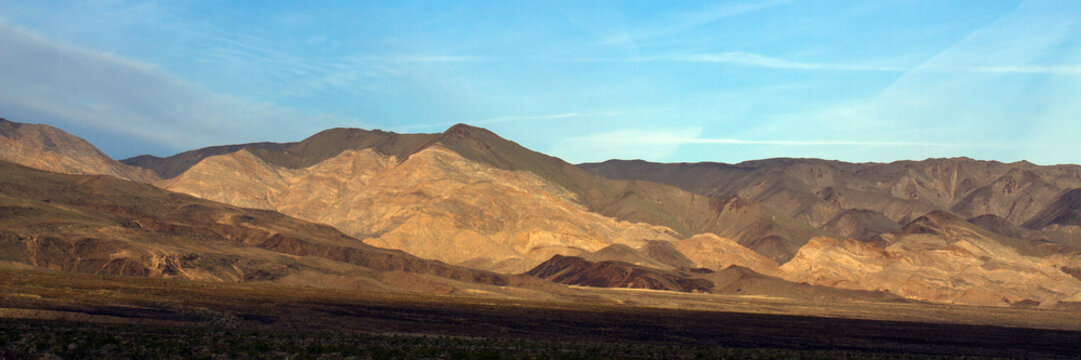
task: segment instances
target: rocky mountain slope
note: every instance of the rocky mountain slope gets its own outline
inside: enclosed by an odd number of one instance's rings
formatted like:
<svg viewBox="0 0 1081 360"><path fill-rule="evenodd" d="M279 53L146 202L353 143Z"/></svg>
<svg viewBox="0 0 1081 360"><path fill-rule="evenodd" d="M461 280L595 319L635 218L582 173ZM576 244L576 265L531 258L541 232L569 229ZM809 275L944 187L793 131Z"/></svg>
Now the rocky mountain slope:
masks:
<svg viewBox="0 0 1081 360"><path fill-rule="evenodd" d="M610 178L647 180L673 185L698 194L712 196L740 196L766 205L834 236L860 238L892 230L931 211L947 211L966 218L988 215L995 215L1013 224L1037 227L1037 217L1049 206L1067 192L1081 187L1081 165L1040 166L1025 162L1010 163L954 158L858 164L814 159L774 159L750 161L732 165L720 163L691 163L669 164L619 160L579 165L584 169Z"/></svg>
<svg viewBox="0 0 1081 360"><path fill-rule="evenodd" d="M0 160L7 161L43 170L72 174L112 175L119 178L148 183L159 179L154 173L141 168L126 165L113 160L89 143L82 139L48 125L19 123L0 118Z"/></svg>
<svg viewBox="0 0 1081 360"><path fill-rule="evenodd" d="M686 268L665 270L616 260L590 260L580 257L568 257L558 255L530 270L527 275L563 284L593 287L644 289L761 297L799 301L863 301L900 302L905 300L899 296L879 291L851 290L788 281L777 277L764 275L744 267L733 265L717 271L703 268L691 269Z"/></svg>
<svg viewBox="0 0 1081 360"><path fill-rule="evenodd" d="M619 261L606 261L594 262L578 257L568 257L560 255L555 255L550 259L527 272L528 275L564 284L597 287L632 288L689 292L701 292L710 291L713 287L713 283L707 280L696 277L687 272L671 271L666 271Z"/></svg>
<svg viewBox="0 0 1081 360"><path fill-rule="evenodd" d="M1034 243L994 233L949 213L936 211L914 220L899 230L881 235L874 241L840 240L823 237L813 239L790 261L780 267L783 277L792 281L842 288L886 291L908 298L934 302L991 305L1038 304L1042 306L1052 306L1081 292L1081 281L1066 272L1081 261L1077 251L1051 243Z"/></svg>
<svg viewBox="0 0 1081 360"><path fill-rule="evenodd" d="M349 151L311 167L294 170L269 164L245 150L236 153L209 157L179 176L160 183L163 188L240 206L277 210L293 216L332 225L372 245L404 250L417 256L511 273L522 272L558 253L572 255L597 250L614 243L638 244L645 240L674 240L674 232L664 227L620 221L593 213L573 200L573 195L529 172L503 170L470 161L442 146L430 146L403 161L369 150Z"/></svg>
<svg viewBox="0 0 1081 360"><path fill-rule="evenodd" d="M332 129L295 144L256 144L198 150L163 159L153 166L147 157L127 162L180 173L157 184L163 188L240 206L275 210L307 220L330 224L373 245L404 250L418 256L508 273L525 271L556 254L576 256L614 244L627 244L636 247L649 240L670 241L706 232L737 239L747 246L778 260L790 258L809 237L824 234L803 224L775 216L773 211L744 200L706 198L669 186L648 182L607 180L559 160L524 148L483 129L458 124L441 134L408 135L352 129ZM175 167L205 155L185 170ZM316 145L328 138L338 141L336 146Z"/></svg>
<svg viewBox="0 0 1081 360"><path fill-rule="evenodd" d="M296 143L262 143L204 148L165 158L146 156L124 160L145 170L117 164L84 141L54 128L36 128L47 135L29 136L25 125L7 122L6 139L21 147L23 163L48 169L55 164L95 164L96 172L127 179L149 174L154 186L232 205L181 206L169 194L148 197L165 205L133 205L133 200L104 191L115 183L89 188L81 202L57 205L42 196L72 188L60 186L27 197L29 184L6 185L4 239L18 251L8 261L71 270L226 281L260 279L307 284L323 282L390 288L408 283L452 289L458 284L505 283L507 274L529 272L541 278L569 284L647 288L803 299L848 298L891 301L897 296L931 302L984 305L1053 307L1081 296L1081 200L1078 166L1042 166L953 159L864 164L808 159L774 159L735 164L661 164L615 161L578 167L522 147L483 129L458 124L441 134L402 134L354 129L330 129ZM371 252L404 256L388 267L365 260ZM116 239L98 253L84 251L82 239ZM403 250L414 256L495 272L478 271L424 260L373 246ZM56 247L67 261L50 262ZM189 262L210 257L210 265ZM312 225L288 216L335 227ZM68 166L66 172L89 172ZM230 258L237 251L253 254ZM54 244L45 238L68 239Z"/></svg>
<svg viewBox="0 0 1081 360"><path fill-rule="evenodd" d="M508 282L506 276L422 259L399 251L376 248L327 226L310 223L269 211L238 208L107 176L66 175L32 169L0 160L0 263L19 263L53 270L212 281L270 281L298 285L378 289L403 289L403 282L504 285Z"/></svg>

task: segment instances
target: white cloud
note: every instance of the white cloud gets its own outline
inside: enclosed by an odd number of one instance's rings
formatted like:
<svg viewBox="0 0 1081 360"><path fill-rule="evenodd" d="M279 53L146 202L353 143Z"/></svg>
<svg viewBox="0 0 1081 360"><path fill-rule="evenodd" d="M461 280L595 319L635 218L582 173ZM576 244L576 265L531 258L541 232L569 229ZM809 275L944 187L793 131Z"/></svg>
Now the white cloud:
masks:
<svg viewBox="0 0 1081 360"><path fill-rule="evenodd" d="M963 68L958 70L966 71L996 73L1011 74L1041 74L1064 75L1081 75L1081 65L1049 66L1037 66L1024 65L1020 66L980 66L968 68Z"/></svg>
<svg viewBox="0 0 1081 360"><path fill-rule="evenodd" d="M1002 65L946 64L926 63L915 69L896 66L887 66L868 64L825 63L796 61L753 53L738 51L727 52L668 56L620 58L586 58L574 60L580 62L687 62L727 64L763 68L799 70L858 71L897 72L907 72L915 70L929 74L958 73L1035 74L1070 75L1081 75L1081 65Z"/></svg>
<svg viewBox="0 0 1081 360"><path fill-rule="evenodd" d="M652 161L668 161L681 147L689 145L728 145L746 147L756 146L754 153L763 153L763 148L798 147L802 149L784 153L821 153L824 148L834 148L841 147L864 150L878 148L895 152L898 148L915 149L941 148L947 149L959 146L1008 148L1008 145L994 144L960 144L956 142L933 142L885 140L844 140L832 139L810 140L774 139L754 139L703 137L701 128L688 128L686 129L624 129L564 139L556 143L551 153L570 162L595 162L613 159L642 159ZM743 153L748 149L739 149L736 153ZM870 159L860 159L857 161L866 161Z"/></svg>
<svg viewBox="0 0 1081 360"><path fill-rule="evenodd" d="M714 63L724 63L756 67L784 69L815 70L864 71L874 71L899 72L907 70L903 68L852 64L835 64L793 61L751 53L741 52L725 52L721 53L692 55L673 57L669 60L676 61Z"/></svg>

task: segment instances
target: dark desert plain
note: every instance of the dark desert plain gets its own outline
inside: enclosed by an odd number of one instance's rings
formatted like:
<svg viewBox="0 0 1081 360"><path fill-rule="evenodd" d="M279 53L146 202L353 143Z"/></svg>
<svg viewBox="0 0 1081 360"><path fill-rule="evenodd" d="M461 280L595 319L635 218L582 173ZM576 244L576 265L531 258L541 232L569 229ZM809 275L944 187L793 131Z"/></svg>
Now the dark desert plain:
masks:
<svg viewBox="0 0 1081 360"><path fill-rule="evenodd" d="M757 0L686 2L530 1L269 2L67 1L35 2L0 0L0 359L1081 359L1081 158L1076 139L1081 127L1081 2L1056 0L912 1L881 2Z"/></svg>

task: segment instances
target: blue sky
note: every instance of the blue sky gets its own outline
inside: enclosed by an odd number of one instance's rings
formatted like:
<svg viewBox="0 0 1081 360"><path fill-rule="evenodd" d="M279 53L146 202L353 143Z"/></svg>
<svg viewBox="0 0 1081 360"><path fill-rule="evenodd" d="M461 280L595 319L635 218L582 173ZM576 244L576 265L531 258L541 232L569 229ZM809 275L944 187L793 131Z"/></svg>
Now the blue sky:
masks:
<svg viewBox="0 0 1081 360"><path fill-rule="evenodd" d="M1075 138L1081 133L1081 1L829 1L623 2L605 1L469 2L465 1L393 2L14 1L0 0L0 116L14 121L51 124L86 138L117 159L149 152L159 156L203 146L260 141L296 141L328 127L376 128L400 132L440 132L458 121L484 127L525 146L573 162L639 158L654 161L739 161L773 157L814 157L852 161L886 161L961 156L1000 161L1027 160L1043 164L1081 162Z"/></svg>

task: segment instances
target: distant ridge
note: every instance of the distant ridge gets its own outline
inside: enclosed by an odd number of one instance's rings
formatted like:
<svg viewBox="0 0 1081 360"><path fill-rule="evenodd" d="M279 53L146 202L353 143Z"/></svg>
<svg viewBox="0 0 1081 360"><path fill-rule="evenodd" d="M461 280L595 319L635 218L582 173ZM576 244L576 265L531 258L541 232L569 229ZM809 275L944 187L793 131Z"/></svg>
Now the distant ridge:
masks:
<svg viewBox="0 0 1081 360"><path fill-rule="evenodd" d="M705 196L741 196L781 211L786 215L840 237L863 237L896 227L934 210L949 211L967 219L991 213L1013 224L1036 224L1033 219L1066 192L1081 187L1081 165L1038 166L1028 162L1003 163L995 161L984 161L961 157L948 159L907 160L888 163L847 163L833 160L783 158L749 161L734 164L712 163L654 163L638 160L612 160L600 163L579 164L581 168L609 178L646 180L672 185Z"/></svg>
<svg viewBox="0 0 1081 360"><path fill-rule="evenodd" d="M266 142L234 145L216 146L188 151L164 158L148 155L144 155L122 160L125 164L151 169L166 179L176 177L207 157L232 153L242 150L247 150L270 164L292 169L307 167L336 156L347 150L371 149L379 153L403 159L423 148L426 144L438 134L400 134L378 130L367 130L348 128L334 128L317 133L299 142L285 143L272 143Z"/></svg>

